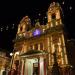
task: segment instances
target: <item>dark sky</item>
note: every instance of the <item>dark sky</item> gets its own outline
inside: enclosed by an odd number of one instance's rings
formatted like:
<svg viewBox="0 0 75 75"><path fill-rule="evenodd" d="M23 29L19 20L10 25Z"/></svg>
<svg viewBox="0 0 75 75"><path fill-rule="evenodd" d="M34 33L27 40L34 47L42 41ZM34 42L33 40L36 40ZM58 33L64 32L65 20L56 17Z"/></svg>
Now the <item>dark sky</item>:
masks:
<svg viewBox="0 0 75 75"><path fill-rule="evenodd" d="M17 28L18 25L20 20L26 15L28 15L31 19L33 23L34 19L40 18L41 19L46 16L47 16L46 13L49 6L52 1L58 1L60 4L63 10L64 18L65 27L68 33L69 33L69 37L71 38L75 38L75 31L73 23L74 22L73 19L73 9L74 9L72 5L72 0L28 0L22 1L23 0L18 1L20 0L15 1L17 0L13 0L7 1L9 0L4 1L2 0L2 2L0 2L0 28L3 28L1 32L0 30L0 48L6 49L7 51L11 52L13 49L13 45L12 41L15 37L16 36ZM39 14L40 12L41 16L39 17L38 13ZM6 30L6 28L8 25L8 30ZM64 1L64 4L61 3ZM14 28L12 28L13 26L14 23ZM72 9L69 8L72 7Z"/></svg>

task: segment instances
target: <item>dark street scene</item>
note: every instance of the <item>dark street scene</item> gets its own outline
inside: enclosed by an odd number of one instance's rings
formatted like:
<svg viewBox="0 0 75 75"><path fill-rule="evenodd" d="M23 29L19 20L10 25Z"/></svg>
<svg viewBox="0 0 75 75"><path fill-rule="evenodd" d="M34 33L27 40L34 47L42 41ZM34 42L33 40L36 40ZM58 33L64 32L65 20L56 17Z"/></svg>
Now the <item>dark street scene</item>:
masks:
<svg viewBox="0 0 75 75"><path fill-rule="evenodd" d="M75 75L75 30L74 19L74 15L73 10L74 12L73 1L71 0L26 0L22 1L22 0L17 1L13 0L5 0L7 1L2 0L1 2L0 0L0 75Z"/></svg>

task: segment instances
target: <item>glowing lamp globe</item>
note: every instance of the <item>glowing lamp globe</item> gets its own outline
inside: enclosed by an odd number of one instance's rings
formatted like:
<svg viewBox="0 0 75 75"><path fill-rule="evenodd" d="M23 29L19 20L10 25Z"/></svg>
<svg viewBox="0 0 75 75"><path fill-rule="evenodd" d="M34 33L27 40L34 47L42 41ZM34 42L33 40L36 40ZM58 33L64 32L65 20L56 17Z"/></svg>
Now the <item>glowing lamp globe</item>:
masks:
<svg viewBox="0 0 75 75"><path fill-rule="evenodd" d="M41 35L39 34L41 34L41 30L37 29L35 31L34 29L33 36Z"/></svg>

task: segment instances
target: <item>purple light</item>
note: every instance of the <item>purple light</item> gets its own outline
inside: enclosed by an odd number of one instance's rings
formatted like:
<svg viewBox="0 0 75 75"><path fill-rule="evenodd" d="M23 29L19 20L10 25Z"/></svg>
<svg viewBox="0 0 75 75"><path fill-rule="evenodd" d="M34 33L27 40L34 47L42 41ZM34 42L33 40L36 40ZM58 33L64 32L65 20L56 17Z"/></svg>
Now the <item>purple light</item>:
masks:
<svg viewBox="0 0 75 75"><path fill-rule="evenodd" d="M41 33L42 32L38 29L36 29L35 31L34 29L33 36L40 35Z"/></svg>

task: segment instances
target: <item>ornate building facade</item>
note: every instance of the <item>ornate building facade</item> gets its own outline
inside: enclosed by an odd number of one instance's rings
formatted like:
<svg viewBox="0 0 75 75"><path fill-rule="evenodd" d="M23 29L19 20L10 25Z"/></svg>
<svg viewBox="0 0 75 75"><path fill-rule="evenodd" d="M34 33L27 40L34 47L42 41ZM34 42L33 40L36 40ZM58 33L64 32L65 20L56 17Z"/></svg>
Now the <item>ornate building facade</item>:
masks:
<svg viewBox="0 0 75 75"><path fill-rule="evenodd" d="M65 75L67 75L63 73L65 73L65 67L67 67L69 63L68 62L65 43L64 33L64 29L63 31L64 23L63 25L61 15L62 11L61 7L58 3L52 2L54 3L51 3L48 9L47 16L47 21L46 25L40 25L40 24L39 20L38 23L37 21L34 28L32 27L30 18L27 16L24 17L20 22L18 26L18 30L16 36L14 47L14 52L13 63L19 62L17 64L19 65L20 69L20 75L31 75L35 74L40 75L48 75L48 74L50 75L52 72L52 68L55 61L55 59L53 54L55 51L56 55L56 60L58 64L61 68L63 70L62 74ZM19 52L19 54L16 53Z"/></svg>

